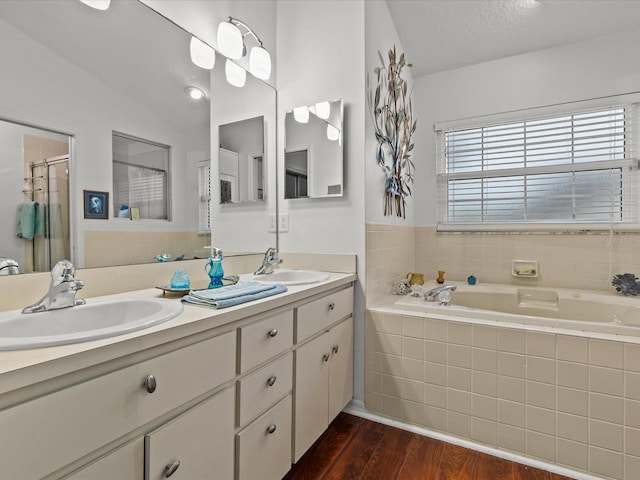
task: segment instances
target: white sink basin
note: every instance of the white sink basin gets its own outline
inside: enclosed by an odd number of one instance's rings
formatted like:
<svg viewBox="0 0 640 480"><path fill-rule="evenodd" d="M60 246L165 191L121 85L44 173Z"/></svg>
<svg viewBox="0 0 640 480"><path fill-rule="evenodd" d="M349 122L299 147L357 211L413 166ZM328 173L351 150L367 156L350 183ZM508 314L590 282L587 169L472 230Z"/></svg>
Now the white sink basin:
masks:
<svg viewBox="0 0 640 480"><path fill-rule="evenodd" d="M181 314L183 310L182 302L176 301L153 299L125 299L120 300L88 302L84 305L36 313L24 314L19 310L0 312L0 350L11 350L69 344L115 336L147 328L165 322Z"/></svg>
<svg viewBox="0 0 640 480"><path fill-rule="evenodd" d="M252 279L255 281L266 283L277 283L285 285L299 285L324 282L330 278L330 274L326 272L306 270L289 270L277 269L272 274L262 275L254 275Z"/></svg>

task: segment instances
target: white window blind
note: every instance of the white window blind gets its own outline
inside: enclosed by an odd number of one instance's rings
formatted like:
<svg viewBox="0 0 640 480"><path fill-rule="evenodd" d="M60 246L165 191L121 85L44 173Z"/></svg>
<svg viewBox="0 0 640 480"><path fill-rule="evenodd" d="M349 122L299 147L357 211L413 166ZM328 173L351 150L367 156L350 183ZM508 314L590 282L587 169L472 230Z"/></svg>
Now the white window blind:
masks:
<svg viewBox="0 0 640 480"><path fill-rule="evenodd" d="M199 204L199 231L204 232L209 232L211 229L211 218L210 205L211 201L210 160L200 161L198 168L199 183L198 192L200 201Z"/></svg>
<svg viewBox="0 0 640 480"><path fill-rule="evenodd" d="M611 224L637 224L637 163L632 160L635 105L627 105L533 119L447 130L437 132L438 156L439 230L488 229L501 226L508 231L520 224L526 229L535 225L549 227L567 226L609 228Z"/></svg>

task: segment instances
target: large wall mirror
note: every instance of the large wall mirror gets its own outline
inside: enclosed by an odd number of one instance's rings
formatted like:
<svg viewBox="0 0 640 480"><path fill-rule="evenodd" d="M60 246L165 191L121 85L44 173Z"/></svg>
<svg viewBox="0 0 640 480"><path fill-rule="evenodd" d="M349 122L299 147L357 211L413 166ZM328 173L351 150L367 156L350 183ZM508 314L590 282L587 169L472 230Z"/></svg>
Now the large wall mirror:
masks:
<svg viewBox="0 0 640 480"><path fill-rule="evenodd" d="M284 190L286 199L334 197L343 195L343 101L339 100L334 102L325 101L307 106L302 106L286 112L285 119L285 169Z"/></svg>
<svg viewBox="0 0 640 480"><path fill-rule="evenodd" d="M4 75L0 76L0 196L0 219L10 227L0 238L0 255L14 258L21 264L20 272L47 271L60 253L81 268L153 262L158 254L189 258L207 256L211 243L226 251L259 252L276 243L275 234L267 232L267 214L276 212L275 188L270 199L268 185L275 182L275 89L248 74L244 89L229 85L224 78L224 62L221 55L212 71L195 66L189 58L190 34L138 1L112 1L108 11L97 11L77 1L5 0L0 3L0 42L8 48L0 49ZM137 222L122 213L132 200L114 194L114 161L123 163L113 146L114 133L168 147L170 154L166 188L169 210L166 215L152 215ZM252 200L259 200L257 170L262 168L262 199L242 209L242 204L226 206L211 200L221 197L218 179L219 126L262 117L264 138L262 156L258 161L258 148L251 152L256 159L251 172ZM55 232L37 228L32 239L17 236L17 220L36 202L42 206L43 226ZM84 218L83 190L108 193L110 202L107 218ZM51 163L51 174L61 186L46 198L37 192ZM198 101L188 95L187 88L198 87L206 96ZM53 240L41 253L39 244L44 240ZM31 142L34 146L27 155L24 147ZM56 217L67 223L58 229ZM131 167L121 174L131 176ZM119 185L126 183L118 173Z"/></svg>

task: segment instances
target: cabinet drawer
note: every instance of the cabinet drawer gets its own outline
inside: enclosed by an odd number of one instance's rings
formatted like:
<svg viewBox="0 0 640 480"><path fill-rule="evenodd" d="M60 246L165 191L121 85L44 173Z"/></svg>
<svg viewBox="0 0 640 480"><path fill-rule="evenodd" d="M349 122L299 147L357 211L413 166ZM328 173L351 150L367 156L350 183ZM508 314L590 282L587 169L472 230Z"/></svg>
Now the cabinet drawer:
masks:
<svg viewBox="0 0 640 480"><path fill-rule="evenodd" d="M292 405L291 396L288 396L244 430L236 435L237 460L236 465L238 480L281 480L291 467L291 425Z"/></svg>
<svg viewBox="0 0 640 480"><path fill-rule="evenodd" d="M58 469L109 442L233 378L236 341L234 332L230 332L58 391L0 412L0 427L11 435L0 435L0 462L3 478L39 478ZM147 393L144 383L149 374L156 378L156 391Z"/></svg>
<svg viewBox="0 0 640 480"><path fill-rule="evenodd" d="M234 427L231 413L234 406L234 392L232 387L218 394L156 430L145 437L145 480L160 480L167 477L169 469L174 468L174 473L169 476L176 480L188 480L214 478L221 480L233 480L233 437Z"/></svg>
<svg viewBox="0 0 640 480"><path fill-rule="evenodd" d="M119 448L113 452L103 457L74 474L64 479L66 480L97 480L120 479L139 479L143 478L144 470L144 442L142 437L141 437Z"/></svg>
<svg viewBox="0 0 640 480"><path fill-rule="evenodd" d="M239 328L239 341L240 345L239 360L239 373L244 373L273 357L283 352L292 346L293 342L293 311L291 310L259 321L250 325Z"/></svg>
<svg viewBox="0 0 640 480"><path fill-rule="evenodd" d="M238 425L242 426L257 416L291 391L292 387L292 353L290 352L281 358L272 362L237 382L239 402L238 415Z"/></svg>
<svg viewBox="0 0 640 480"><path fill-rule="evenodd" d="M333 323L351 314L353 310L353 287L337 292L304 305L297 308L296 337L296 342L298 343L318 332L324 329Z"/></svg>

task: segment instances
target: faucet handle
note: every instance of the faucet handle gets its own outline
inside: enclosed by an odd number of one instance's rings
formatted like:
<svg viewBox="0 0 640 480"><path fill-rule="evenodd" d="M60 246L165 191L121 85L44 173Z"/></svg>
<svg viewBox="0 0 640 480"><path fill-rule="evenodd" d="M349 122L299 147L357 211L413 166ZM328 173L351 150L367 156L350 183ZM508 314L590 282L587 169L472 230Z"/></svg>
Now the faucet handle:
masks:
<svg viewBox="0 0 640 480"><path fill-rule="evenodd" d="M61 260L55 264L51 271L52 283L57 283L63 281L69 281L74 279L75 273L75 268L73 264L68 260Z"/></svg>

